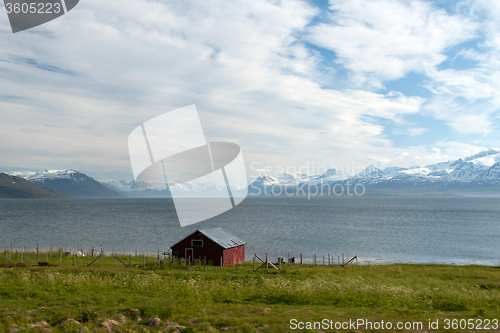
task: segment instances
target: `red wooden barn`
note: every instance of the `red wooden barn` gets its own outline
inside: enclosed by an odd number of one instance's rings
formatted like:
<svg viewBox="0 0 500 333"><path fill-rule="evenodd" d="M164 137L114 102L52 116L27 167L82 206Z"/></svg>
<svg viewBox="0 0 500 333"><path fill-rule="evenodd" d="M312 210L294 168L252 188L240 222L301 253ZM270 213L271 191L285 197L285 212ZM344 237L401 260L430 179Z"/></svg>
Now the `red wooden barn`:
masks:
<svg viewBox="0 0 500 333"><path fill-rule="evenodd" d="M246 242L220 228L198 230L172 246L172 253L175 257L189 259L187 258L204 260L205 257L207 262L212 261L213 265L219 266L221 263L221 258L223 258L223 265L226 266L244 262L245 258L245 246Z"/></svg>

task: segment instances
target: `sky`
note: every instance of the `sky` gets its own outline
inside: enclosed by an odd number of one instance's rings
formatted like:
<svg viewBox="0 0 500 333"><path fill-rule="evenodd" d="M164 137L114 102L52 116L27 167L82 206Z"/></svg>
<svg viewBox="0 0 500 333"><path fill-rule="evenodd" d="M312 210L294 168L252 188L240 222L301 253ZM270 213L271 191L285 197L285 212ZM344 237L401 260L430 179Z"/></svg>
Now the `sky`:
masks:
<svg viewBox="0 0 500 333"><path fill-rule="evenodd" d="M205 135L209 141L235 142L241 147L250 179L259 176L263 171L286 167L312 173L324 167L351 168L425 165L469 156L487 148L499 148L500 102L500 2L482 0L468 1L325 0L309 1L289 0L213 1L171 0L82 0L71 12L46 24L15 34L11 32L5 8L0 6L0 171L59 169L74 169L98 179L133 179L127 144L128 135L140 124L163 113L193 104L197 107Z"/></svg>

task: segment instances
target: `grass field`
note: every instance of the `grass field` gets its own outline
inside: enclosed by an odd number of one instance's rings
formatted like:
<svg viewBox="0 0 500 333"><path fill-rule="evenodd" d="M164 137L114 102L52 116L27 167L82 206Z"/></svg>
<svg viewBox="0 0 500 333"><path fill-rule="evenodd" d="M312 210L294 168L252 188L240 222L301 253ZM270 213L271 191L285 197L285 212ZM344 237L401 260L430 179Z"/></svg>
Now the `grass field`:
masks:
<svg viewBox="0 0 500 333"><path fill-rule="evenodd" d="M260 270L254 273L251 263L245 263L240 267L206 267L200 264L189 267L178 262L174 268L166 261L159 268L156 258L146 258L146 268L142 267L143 257L120 256L125 263L132 259L132 267L127 268L110 257L103 257L102 268L98 260L93 266L86 267L87 258L75 258L63 257L61 266L42 267L33 265L33 257L22 258L27 267L0 268L0 331L13 332L77 332L82 331L115 332L211 332L228 331L251 332L280 332L295 331L326 332L377 331L375 322L395 325L388 331L415 332L421 331L460 332L470 331L485 332L497 331L495 321L500 318L500 267L395 264L389 265L336 267L286 266L280 272ZM373 329L368 329L364 326L341 328L340 324L358 319L371 320ZM309 322L322 322L328 321L328 327L298 330ZM396 329L397 322L413 326L410 330ZM59 253L48 258L50 263L59 264ZM438 329L429 329L429 320L434 323L438 320ZM0 264L8 261L8 255L1 253ZM35 261L46 261L46 254L39 254ZM21 259L13 254L10 261L18 263ZM484 329L489 320L489 330Z"/></svg>

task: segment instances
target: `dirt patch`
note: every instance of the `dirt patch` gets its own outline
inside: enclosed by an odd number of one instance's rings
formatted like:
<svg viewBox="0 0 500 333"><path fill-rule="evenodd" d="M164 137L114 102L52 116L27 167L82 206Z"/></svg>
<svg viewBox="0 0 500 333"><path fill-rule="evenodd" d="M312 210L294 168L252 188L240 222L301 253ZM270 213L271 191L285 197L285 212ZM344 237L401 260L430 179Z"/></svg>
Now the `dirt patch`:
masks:
<svg viewBox="0 0 500 333"><path fill-rule="evenodd" d="M29 265L22 263L0 263L0 268L4 268L21 267L26 267Z"/></svg>
<svg viewBox="0 0 500 333"><path fill-rule="evenodd" d="M58 264L51 264L48 262L38 262L38 265L43 267L44 266L61 266Z"/></svg>

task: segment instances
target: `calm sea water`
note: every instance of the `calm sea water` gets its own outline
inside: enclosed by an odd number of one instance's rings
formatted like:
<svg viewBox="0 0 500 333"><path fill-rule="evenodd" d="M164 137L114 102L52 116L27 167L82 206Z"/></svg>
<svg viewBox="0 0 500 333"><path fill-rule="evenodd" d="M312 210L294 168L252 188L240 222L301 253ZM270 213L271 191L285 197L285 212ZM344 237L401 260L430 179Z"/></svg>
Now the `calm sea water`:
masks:
<svg viewBox="0 0 500 333"><path fill-rule="evenodd" d="M267 251L270 256L297 256L302 253L310 260L315 253L319 261L329 253L336 258L343 253L350 256L357 254L361 262L422 262L500 265L500 198L428 197L318 197L314 198L288 197L248 198L234 209L212 219L183 228L179 226L172 201L167 199L0 199L0 248L24 249L59 247L75 249L82 248L86 251L92 247L99 248L102 244L109 253L112 249L127 253L142 252L156 253L158 249L165 251L168 247L197 229L222 227L248 242L246 249L248 259L255 252L263 256Z"/></svg>

